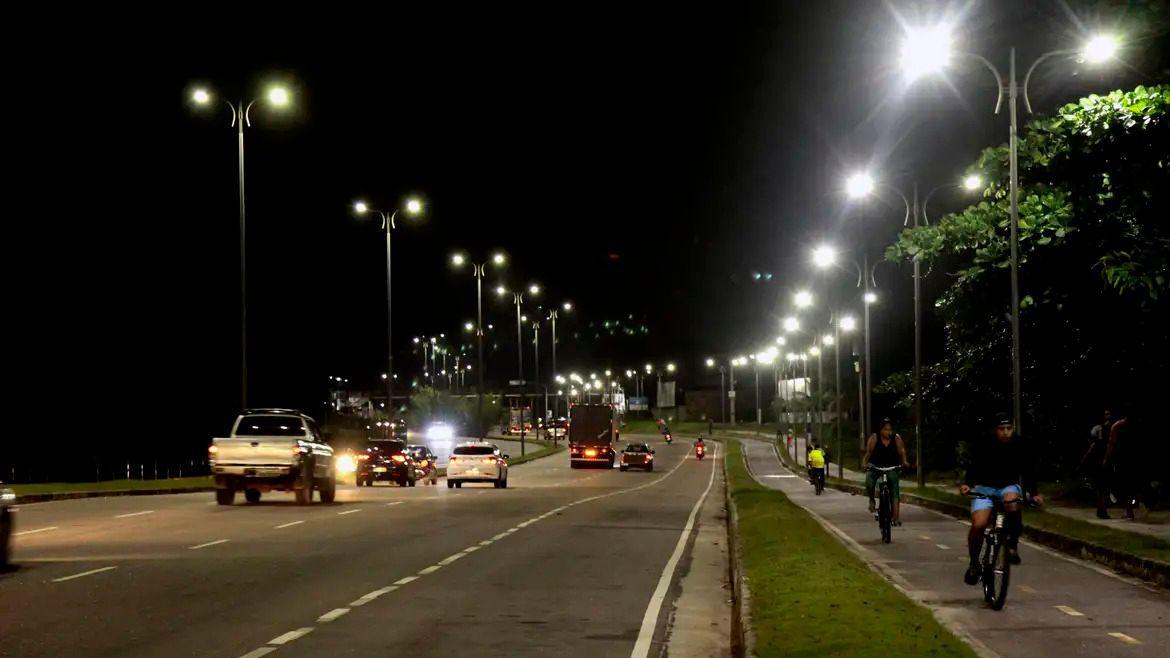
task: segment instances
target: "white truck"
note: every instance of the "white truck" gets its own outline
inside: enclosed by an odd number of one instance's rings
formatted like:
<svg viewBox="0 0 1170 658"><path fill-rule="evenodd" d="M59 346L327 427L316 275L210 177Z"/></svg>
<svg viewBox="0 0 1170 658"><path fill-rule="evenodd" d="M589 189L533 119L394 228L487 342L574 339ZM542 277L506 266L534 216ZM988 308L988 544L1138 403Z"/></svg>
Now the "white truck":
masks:
<svg viewBox="0 0 1170 658"><path fill-rule="evenodd" d="M209 451L209 461L216 488L216 502L221 505L233 505L235 493L242 490L248 503L259 502L262 493L273 491L294 491L297 504L311 504L313 489L319 490L321 503L332 503L335 497L336 479L333 449L327 444L312 418L295 410L281 409L246 409L236 419L230 437L213 439Z"/></svg>

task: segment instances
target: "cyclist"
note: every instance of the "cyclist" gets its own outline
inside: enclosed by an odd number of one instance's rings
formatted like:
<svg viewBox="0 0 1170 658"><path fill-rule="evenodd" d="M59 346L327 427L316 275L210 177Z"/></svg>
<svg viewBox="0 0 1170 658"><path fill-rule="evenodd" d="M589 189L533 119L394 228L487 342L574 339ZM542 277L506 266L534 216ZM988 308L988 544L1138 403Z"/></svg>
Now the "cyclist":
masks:
<svg viewBox="0 0 1170 658"><path fill-rule="evenodd" d="M807 456L807 460L808 472L810 483L815 486L817 476L824 476L827 458L824 451L815 440L811 445L812 446Z"/></svg>
<svg viewBox="0 0 1170 658"><path fill-rule="evenodd" d="M874 491L877 483L877 473L868 469L870 465L877 467L889 467L900 466L907 469L909 465L903 439L894 432L891 418L882 418L879 427L879 433L869 437L862 463L866 473L865 483L870 514L875 511ZM894 470L886 473L890 482L893 501L893 525L900 526L900 480L898 471Z"/></svg>
<svg viewBox="0 0 1170 658"><path fill-rule="evenodd" d="M1013 420L1004 413L996 414L994 436L978 440L972 447L972 461L959 490L964 495L971 491L1002 500L1005 515L1004 526L1007 532L1006 548L1008 562L1019 565L1018 540L1023 528L1020 501L1025 491L1036 492L1033 456L1024 441L1014 434ZM989 524L994 503L985 497L972 500L971 525L968 538L970 565L963 578L968 585L979 583L980 573L979 558L986 528ZM1041 496L1033 494L1031 498L1036 505L1044 504Z"/></svg>

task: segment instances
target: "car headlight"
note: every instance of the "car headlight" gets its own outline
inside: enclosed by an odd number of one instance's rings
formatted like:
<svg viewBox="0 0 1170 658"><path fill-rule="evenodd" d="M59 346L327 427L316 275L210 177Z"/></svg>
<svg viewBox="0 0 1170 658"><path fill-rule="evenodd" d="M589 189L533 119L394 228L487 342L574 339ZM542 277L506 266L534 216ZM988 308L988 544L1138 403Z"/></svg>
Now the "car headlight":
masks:
<svg viewBox="0 0 1170 658"><path fill-rule="evenodd" d="M352 455L343 455L337 459L335 467L337 472L344 474L348 474L356 472L357 465L356 461Z"/></svg>
<svg viewBox="0 0 1170 658"><path fill-rule="evenodd" d="M428 439L437 440L451 440L454 436L453 430L450 425L442 424L434 424L427 428L426 435Z"/></svg>

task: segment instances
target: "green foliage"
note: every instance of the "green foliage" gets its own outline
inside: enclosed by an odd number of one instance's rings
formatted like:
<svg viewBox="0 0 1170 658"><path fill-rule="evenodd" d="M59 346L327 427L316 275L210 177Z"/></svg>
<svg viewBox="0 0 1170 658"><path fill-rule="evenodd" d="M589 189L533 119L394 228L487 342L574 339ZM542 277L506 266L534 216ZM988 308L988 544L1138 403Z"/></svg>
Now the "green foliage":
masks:
<svg viewBox="0 0 1170 658"><path fill-rule="evenodd" d="M1138 400L1151 394L1140 386L1170 365L1164 335L1170 250L1170 131L1167 121L1168 86L1154 86L1090 96L1028 123L1019 140L1020 185L1019 232L1021 330L1026 429L1053 449L1049 464L1078 457L1089 422L1109 400ZM981 420L998 410L1010 410L1009 233L1008 148L1002 145L984 150L970 169L989 182L980 202L946 216L934 225L905 230L886 252L892 262L917 259L950 276L948 286L934 303L945 329L945 358L922 371L927 439L940 443L927 455L953 459L957 450L941 448L983 430ZM912 405L911 380L903 374L884 381L881 390L894 395L902 406Z"/></svg>

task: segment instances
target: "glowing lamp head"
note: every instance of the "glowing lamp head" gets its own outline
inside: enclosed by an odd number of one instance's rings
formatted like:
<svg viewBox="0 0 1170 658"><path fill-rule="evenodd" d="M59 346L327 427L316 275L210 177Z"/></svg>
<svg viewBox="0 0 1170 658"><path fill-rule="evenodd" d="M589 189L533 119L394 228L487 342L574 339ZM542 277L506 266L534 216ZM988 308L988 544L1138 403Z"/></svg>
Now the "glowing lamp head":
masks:
<svg viewBox="0 0 1170 658"><path fill-rule="evenodd" d="M962 187L968 191L976 191L983 187L983 181L981 177L974 174L972 174L965 177L962 181Z"/></svg>
<svg viewBox="0 0 1170 658"><path fill-rule="evenodd" d="M197 88L192 91L191 98L193 102L199 105L207 105L211 99L210 93L205 88Z"/></svg>
<svg viewBox="0 0 1170 658"><path fill-rule="evenodd" d="M502 253L495 253L492 257L492 263L497 266L503 266L506 262L506 256Z"/></svg>
<svg viewBox="0 0 1170 658"><path fill-rule="evenodd" d="M498 285L495 290L498 296L503 296L507 294L507 288L502 285Z"/></svg>
<svg viewBox="0 0 1170 658"><path fill-rule="evenodd" d="M786 317L783 321L783 325L784 331L789 333L794 332L799 330L799 320L795 317L789 316L791 317Z"/></svg>
<svg viewBox="0 0 1170 658"><path fill-rule="evenodd" d="M863 198L872 193L875 187L874 181L868 173L864 172L858 172L851 175L846 179L845 186L845 192L850 198L857 199Z"/></svg>
<svg viewBox="0 0 1170 658"><path fill-rule="evenodd" d="M839 326L842 331L848 332L852 331L856 329L856 319L851 316L847 316L840 319Z"/></svg>
<svg viewBox="0 0 1170 658"><path fill-rule="evenodd" d="M871 304L876 303L878 298L876 293L869 292L864 294L864 302L867 304Z"/></svg>
<svg viewBox="0 0 1170 658"><path fill-rule="evenodd" d="M667 363L666 368L667 372L671 373L675 373L676 367L674 363Z"/></svg>
<svg viewBox="0 0 1170 658"><path fill-rule="evenodd" d="M570 302L564 302L562 305L562 309L567 312L571 311L573 307L572 303Z"/></svg>
<svg viewBox="0 0 1170 658"><path fill-rule="evenodd" d="M274 86L269 89L267 93L267 98L270 103L277 107L284 107L288 105L290 101L290 96L288 91L285 87L279 86Z"/></svg>
<svg viewBox="0 0 1170 658"><path fill-rule="evenodd" d="M786 337L782 336L778 336L775 340L776 344L781 346L786 345Z"/></svg>
<svg viewBox="0 0 1170 658"><path fill-rule="evenodd" d="M833 346L835 342L835 337L831 334L825 334L822 338L822 343L827 346Z"/></svg>
<svg viewBox="0 0 1170 658"><path fill-rule="evenodd" d="M1102 63L1113 58L1119 48L1119 44L1116 38L1111 35L1098 35L1086 43L1080 54L1082 60L1090 63L1097 64Z"/></svg>
<svg viewBox="0 0 1170 658"><path fill-rule="evenodd" d="M798 291L794 296L794 303L799 308L809 308L813 303L813 297L811 293L807 291Z"/></svg>
<svg viewBox="0 0 1170 658"><path fill-rule="evenodd" d="M821 269L825 269L835 264L837 255L835 249L828 245L821 245L813 249L812 256L812 261L815 266Z"/></svg>
<svg viewBox="0 0 1170 658"><path fill-rule="evenodd" d="M369 210L369 206L363 201L358 201L354 202L353 207L353 211L357 214L361 215L367 213Z"/></svg>
<svg viewBox="0 0 1170 658"><path fill-rule="evenodd" d="M714 367L716 361L712 358L707 358L705 361L706 366L710 368L710 367Z"/></svg>
<svg viewBox="0 0 1170 658"><path fill-rule="evenodd" d="M900 55L900 65L907 79L912 80L934 73L946 67L952 55L952 38L950 29L946 24L917 29L909 33L903 43Z"/></svg>
<svg viewBox="0 0 1170 658"><path fill-rule="evenodd" d="M540 293L541 289L539 285L535 284L531 284L528 288L528 292L532 295L536 295Z"/></svg>
<svg viewBox="0 0 1170 658"><path fill-rule="evenodd" d="M409 198L404 205L406 211L409 215L416 216L420 214L423 210L423 202L417 198Z"/></svg>

